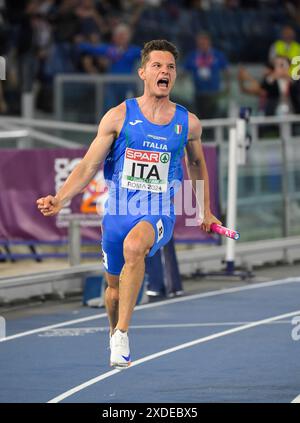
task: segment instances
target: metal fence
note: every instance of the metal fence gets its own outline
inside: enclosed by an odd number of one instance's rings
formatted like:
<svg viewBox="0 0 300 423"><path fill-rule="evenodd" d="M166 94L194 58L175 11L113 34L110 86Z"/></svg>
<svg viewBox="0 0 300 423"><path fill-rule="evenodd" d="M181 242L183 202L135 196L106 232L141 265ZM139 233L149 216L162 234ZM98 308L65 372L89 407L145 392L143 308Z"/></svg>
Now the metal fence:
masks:
<svg viewBox="0 0 300 423"><path fill-rule="evenodd" d="M56 75L54 87L54 114L56 119L62 121L67 121L91 123L98 122L101 116L110 108L122 102L124 98L136 96L142 92L142 82L137 75L115 75L111 74L97 75L67 74Z"/></svg>

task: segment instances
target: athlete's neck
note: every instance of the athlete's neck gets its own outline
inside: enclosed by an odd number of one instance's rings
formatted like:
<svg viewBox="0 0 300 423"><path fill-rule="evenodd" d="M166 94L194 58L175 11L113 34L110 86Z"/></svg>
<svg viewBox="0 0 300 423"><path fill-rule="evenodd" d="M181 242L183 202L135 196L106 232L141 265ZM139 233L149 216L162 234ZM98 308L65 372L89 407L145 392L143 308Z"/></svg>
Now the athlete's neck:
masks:
<svg viewBox="0 0 300 423"><path fill-rule="evenodd" d="M161 123L162 118L168 122L170 118L174 113L175 108L175 104L170 101L169 97L160 97L150 96L145 94L137 98L137 101L142 112L150 121Z"/></svg>

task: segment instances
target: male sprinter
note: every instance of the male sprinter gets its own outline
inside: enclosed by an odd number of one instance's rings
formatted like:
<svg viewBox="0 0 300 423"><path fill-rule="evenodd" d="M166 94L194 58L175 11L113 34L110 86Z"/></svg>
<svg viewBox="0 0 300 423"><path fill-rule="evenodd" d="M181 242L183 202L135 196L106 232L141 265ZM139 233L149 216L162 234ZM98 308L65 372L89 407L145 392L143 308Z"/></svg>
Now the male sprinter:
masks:
<svg viewBox="0 0 300 423"><path fill-rule="evenodd" d="M146 255L151 256L169 241L172 235L175 221L174 207L171 200L169 210L166 206L161 210L161 200L163 195L174 198L174 181L182 179L181 160L185 149L190 177L194 187L197 180L204 180L204 218L201 224L203 230L209 231L212 223L222 223L212 215L210 208L208 175L200 139L201 133L201 126L198 118L183 107L170 101L169 96L176 79L176 60L178 56L177 48L171 43L165 40L154 40L145 44L141 54L141 66L138 71L139 76L144 82L144 92L141 97L129 99L108 111L101 120L97 135L86 154L55 196L49 195L37 200L38 207L44 216L54 216L71 199L85 188L97 172L100 164L104 161L104 174L109 186L109 196L102 224L103 234L102 241L103 259L108 287L105 294L105 302L110 325L111 365L119 369L127 367L131 363L128 336L129 324L144 276ZM151 206L151 211L143 206Z"/></svg>

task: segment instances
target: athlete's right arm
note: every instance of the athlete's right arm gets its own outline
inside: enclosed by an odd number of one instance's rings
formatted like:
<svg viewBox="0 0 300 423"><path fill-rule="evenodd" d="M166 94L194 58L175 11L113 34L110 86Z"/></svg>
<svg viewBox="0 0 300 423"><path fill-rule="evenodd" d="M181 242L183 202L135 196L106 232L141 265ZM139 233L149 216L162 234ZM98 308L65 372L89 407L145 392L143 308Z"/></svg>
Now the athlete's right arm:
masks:
<svg viewBox="0 0 300 423"><path fill-rule="evenodd" d="M99 165L104 161L109 152L113 142L118 136L125 118L126 107L123 103L118 106L109 110L102 119L99 125L97 134L84 157L74 169L55 196L50 195L37 199L37 206L44 216L52 216L59 212L64 205L87 186L99 169Z"/></svg>

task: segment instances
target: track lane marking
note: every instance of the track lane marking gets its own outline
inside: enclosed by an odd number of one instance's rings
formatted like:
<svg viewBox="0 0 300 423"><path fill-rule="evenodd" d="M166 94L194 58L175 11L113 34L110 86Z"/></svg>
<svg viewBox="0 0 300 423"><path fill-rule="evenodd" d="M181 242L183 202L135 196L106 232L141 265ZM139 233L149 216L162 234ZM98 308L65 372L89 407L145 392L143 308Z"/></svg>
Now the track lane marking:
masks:
<svg viewBox="0 0 300 423"><path fill-rule="evenodd" d="M239 332L256 327L278 320L285 319L300 314L300 310L271 317L234 328L230 329L207 336L199 338L195 340L172 347L144 357L133 362L131 364L129 368L123 371L130 371L131 368L144 363L177 351L192 347L196 345ZM48 403L58 403L71 396L89 387L120 372L119 370L111 370L70 389L48 401Z"/></svg>
<svg viewBox="0 0 300 423"><path fill-rule="evenodd" d="M228 326L238 326L248 324L254 321L245 321L243 322L206 322L194 323L172 324L134 325L130 326L130 331L135 330L144 329L170 329L193 328L211 327ZM110 328L107 326L97 326L95 327L81 327L57 329L52 329L43 333L39 334L40 337L68 337L86 335L98 333L108 332ZM288 319L283 321L279 321L271 322L265 324L278 325L291 325L291 323Z"/></svg>
<svg viewBox="0 0 300 423"><path fill-rule="evenodd" d="M278 280L231 288L227 288L203 293L190 295L178 298L164 300L162 301L140 305L136 306L135 311L151 308L187 301L191 301L195 299L205 298L215 296L233 293L255 289L259 289L264 288L280 285L292 283L300 283L300 278L288 278ZM92 316L70 320L60 323L46 326L23 332L8 336L4 338L0 339L0 343L9 341L28 336L54 329L71 325L99 319L102 318L107 317L107 313L103 313Z"/></svg>
<svg viewBox="0 0 300 423"><path fill-rule="evenodd" d="M300 393L298 396L291 401L291 403L300 403Z"/></svg>

